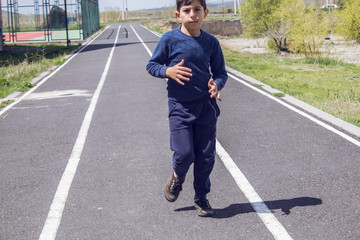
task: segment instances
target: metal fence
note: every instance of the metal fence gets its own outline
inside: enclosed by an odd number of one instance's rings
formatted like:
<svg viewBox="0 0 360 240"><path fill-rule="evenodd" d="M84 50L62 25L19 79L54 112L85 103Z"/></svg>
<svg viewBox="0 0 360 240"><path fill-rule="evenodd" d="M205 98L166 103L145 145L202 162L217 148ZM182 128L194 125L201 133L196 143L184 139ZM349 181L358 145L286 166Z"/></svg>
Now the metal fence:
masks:
<svg viewBox="0 0 360 240"><path fill-rule="evenodd" d="M6 42L42 41L51 41L80 40L85 39L100 28L98 0L1 0L1 5L3 25L3 32Z"/></svg>
<svg viewBox="0 0 360 240"><path fill-rule="evenodd" d="M100 28L100 22L99 9L98 0L83 0L81 4L82 11L83 37L86 38L92 34Z"/></svg>

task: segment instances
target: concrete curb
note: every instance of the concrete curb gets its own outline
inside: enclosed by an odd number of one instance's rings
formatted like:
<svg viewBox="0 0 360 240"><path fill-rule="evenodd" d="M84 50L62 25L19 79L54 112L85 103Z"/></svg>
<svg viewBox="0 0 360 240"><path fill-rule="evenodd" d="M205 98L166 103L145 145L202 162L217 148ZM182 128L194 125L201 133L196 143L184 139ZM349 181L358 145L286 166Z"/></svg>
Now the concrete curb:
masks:
<svg viewBox="0 0 360 240"><path fill-rule="evenodd" d="M348 133L348 134L360 139L360 128L343 120L336 117L321 110L310 105L295 98L284 93L285 95L285 96L281 98L284 101L310 114L323 121L328 123L332 125L338 129ZM242 73L236 70L226 66L226 70L231 74L235 75L243 80L252 84L257 84L262 86L261 88L270 93L283 93L282 92L271 87L261 82Z"/></svg>

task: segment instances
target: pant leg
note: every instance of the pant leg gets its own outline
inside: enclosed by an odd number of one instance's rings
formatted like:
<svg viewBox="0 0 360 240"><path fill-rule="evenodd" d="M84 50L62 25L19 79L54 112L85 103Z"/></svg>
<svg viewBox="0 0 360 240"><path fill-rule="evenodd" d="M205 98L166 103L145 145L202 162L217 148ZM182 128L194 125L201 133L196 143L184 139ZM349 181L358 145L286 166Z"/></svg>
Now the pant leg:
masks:
<svg viewBox="0 0 360 240"><path fill-rule="evenodd" d="M194 169L194 182L195 196L194 201L198 200L202 198L206 198L206 194L210 193L211 184L210 179L210 175L214 167L216 150L215 151L216 141L216 127L217 119L220 114L220 111L216 103L216 99L212 99L203 103L201 115L198 118L194 127L194 150L195 154Z"/></svg>
<svg viewBox="0 0 360 240"><path fill-rule="evenodd" d="M169 101L169 117L170 139L170 147L173 152L172 161L173 169L179 177L184 178L195 158L194 148L193 133L193 122L195 118L182 104L177 102Z"/></svg>

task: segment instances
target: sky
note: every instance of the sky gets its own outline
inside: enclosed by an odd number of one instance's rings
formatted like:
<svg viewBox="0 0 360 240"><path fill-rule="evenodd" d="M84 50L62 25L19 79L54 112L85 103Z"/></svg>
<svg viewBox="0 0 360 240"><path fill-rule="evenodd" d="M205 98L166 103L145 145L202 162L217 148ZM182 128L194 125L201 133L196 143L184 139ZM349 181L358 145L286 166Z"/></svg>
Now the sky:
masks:
<svg viewBox="0 0 360 240"><path fill-rule="evenodd" d="M126 8L126 3L127 1L127 6L129 11L145 9L156 8L174 6L175 4L175 0L98 0L99 1L99 5L100 11L102 11L107 7L117 7L121 9L122 9L122 2L124 1L125 6Z"/></svg>
<svg viewBox="0 0 360 240"><path fill-rule="evenodd" d="M124 0L125 7L126 7L126 2L129 11L139 10L144 9L159 8L164 7L175 6L175 4L176 0ZM117 7L121 9L122 9L122 2L123 0L97 0L99 1L99 5L100 11L103 11L105 8L110 7ZM216 2L220 1L218 0L207 0L207 3Z"/></svg>
<svg viewBox="0 0 360 240"><path fill-rule="evenodd" d="M100 11L104 11L107 8L113 7L121 10L123 5L122 4L123 1L124 1L125 7L127 6L129 11L139 10L143 9L147 9L176 6L175 5L176 0L105 0L98 0L99 4ZM19 5L32 5L34 4L34 0L19 0ZM222 0L207 0L206 2L208 3L221 2ZM6 6L7 0L0 0L2 4L2 6ZM74 3L78 0L67 0L67 4ZM52 4L56 1L54 0L50 0L50 3ZM60 3L63 4L65 0L59 0ZM33 11L33 8L29 8L29 11ZM22 11L26 10L22 7ZM233 1L231 0L224 0L225 1Z"/></svg>

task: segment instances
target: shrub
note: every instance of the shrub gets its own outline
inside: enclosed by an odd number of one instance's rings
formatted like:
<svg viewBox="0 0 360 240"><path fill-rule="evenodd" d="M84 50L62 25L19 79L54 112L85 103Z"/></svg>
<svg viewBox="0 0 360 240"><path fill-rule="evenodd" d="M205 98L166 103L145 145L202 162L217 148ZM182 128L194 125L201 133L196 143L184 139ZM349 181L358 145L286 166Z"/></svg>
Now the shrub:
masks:
<svg viewBox="0 0 360 240"><path fill-rule="evenodd" d="M242 6L242 10L243 22L245 26L245 33L251 37L267 37L271 39L269 47L279 51L290 51L307 55L312 55L317 53L323 38L329 32L329 21L327 15L323 11L317 10L311 7L307 8L305 4L302 0L247 0Z"/></svg>
<svg viewBox="0 0 360 240"><path fill-rule="evenodd" d="M290 34L289 46L289 50L292 52L304 54L307 57L311 57L319 53L319 49L323 42L326 35L328 35L330 27L330 20L329 15L325 12L317 8L308 8L302 12L301 17L294 19L294 23L293 28Z"/></svg>
<svg viewBox="0 0 360 240"><path fill-rule="evenodd" d="M334 15L335 15L337 19L337 23L335 27L335 31L339 34L344 36L346 40L354 40L358 43L360 43L360 1L358 0L346 0L343 9L339 10L340 11L335 11Z"/></svg>

